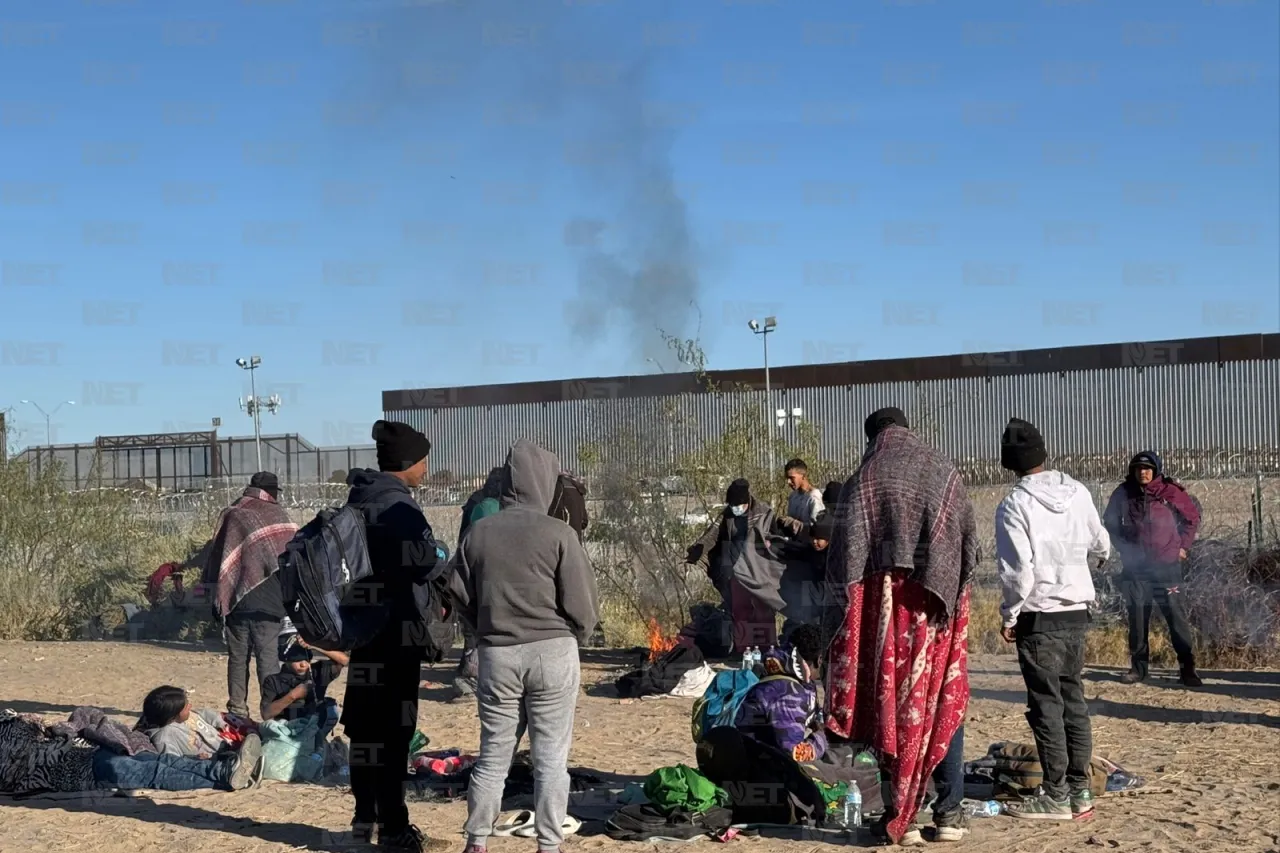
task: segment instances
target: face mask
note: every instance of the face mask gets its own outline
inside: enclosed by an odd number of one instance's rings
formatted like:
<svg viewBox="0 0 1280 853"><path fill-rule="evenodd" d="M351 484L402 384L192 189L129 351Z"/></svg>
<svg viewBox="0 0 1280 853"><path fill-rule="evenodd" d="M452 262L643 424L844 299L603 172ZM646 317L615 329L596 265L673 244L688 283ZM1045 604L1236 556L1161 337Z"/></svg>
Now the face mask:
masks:
<svg viewBox="0 0 1280 853"><path fill-rule="evenodd" d="M744 515L747 509L747 505L742 505L740 506L735 506L731 508L731 511L734 516L740 517Z"/></svg>

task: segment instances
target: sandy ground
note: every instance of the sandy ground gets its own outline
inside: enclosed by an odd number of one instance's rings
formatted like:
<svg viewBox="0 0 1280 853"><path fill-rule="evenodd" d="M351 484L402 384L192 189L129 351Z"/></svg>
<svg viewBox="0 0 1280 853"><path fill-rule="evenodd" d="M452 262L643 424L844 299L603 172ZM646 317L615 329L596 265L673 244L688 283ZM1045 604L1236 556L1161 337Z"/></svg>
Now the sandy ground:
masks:
<svg viewBox="0 0 1280 853"><path fill-rule="evenodd" d="M1094 821L1053 825L1023 823L1004 817L976 821L963 849L1007 853L1086 849L1166 851L1280 851L1280 673L1206 672L1206 687L1193 693L1179 688L1165 672L1141 687L1120 686L1117 671L1094 669L1088 674L1097 748L1167 792L1102 800ZM0 801L0 850L4 853L198 851L350 850L339 836L350 820L351 797L339 789L269 783L247 792L170 795L166 798ZM225 700L225 659L219 652L180 646L103 643L0 643L0 706L61 718L76 705L99 705L122 720L133 721L146 690L163 682L190 688L196 707L221 707ZM620 703L610 685L620 659L601 655L586 661L572 764L638 776L662 765L694 761L688 723L690 700ZM973 694L966 731L966 757L978 757L992 741L1031 738L1024 722L1022 684L1012 657L977 657L971 662ZM479 728L473 706L440 703L447 669L424 669L420 722L435 747L476 748ZM461 842L465 804L410 804L413 819L428 834ZM732 845L760 853L820 850L824 842L754 838L734 840ZM566 851L611 850L625 846L600 835L570 838ZM497 839L492 847L498 853L535 849L533 841Z"/></svg>

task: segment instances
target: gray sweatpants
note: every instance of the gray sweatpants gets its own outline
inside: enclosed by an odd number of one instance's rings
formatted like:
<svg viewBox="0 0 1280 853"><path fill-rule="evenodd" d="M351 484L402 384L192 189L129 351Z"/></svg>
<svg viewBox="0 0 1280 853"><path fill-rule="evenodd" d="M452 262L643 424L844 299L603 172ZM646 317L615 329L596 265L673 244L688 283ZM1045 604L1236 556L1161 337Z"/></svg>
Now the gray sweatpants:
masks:
<svg viewBox="0 0 1280 853"><path fill-rule="evenodd" d="M536 837L539 851L557 851L563 839L562 827L567 813L569 790L568 760L580 682L580 666L577 640L565 637L506 647L478 647L478 707L481 726L480 754L470 776L468 799L469 812L465 827L470 845L485 846L501 810L503 789L518 743L517 729L522 716L526 717L533 765Z"/></svg>

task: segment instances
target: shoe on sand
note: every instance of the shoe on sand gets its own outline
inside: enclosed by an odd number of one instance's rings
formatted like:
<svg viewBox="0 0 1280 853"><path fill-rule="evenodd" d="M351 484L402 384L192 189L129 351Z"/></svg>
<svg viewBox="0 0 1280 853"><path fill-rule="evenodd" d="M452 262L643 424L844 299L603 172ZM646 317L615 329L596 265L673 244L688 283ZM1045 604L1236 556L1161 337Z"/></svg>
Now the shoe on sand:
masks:
<svg viewBox="0 0 1280 853"><path fill-rule="evenodd" d="M907 847L916 847L925 846L926 843L920 830L915 827L911 827L898 842L898 846Z"/></svg>
<svg viewBox="0 0 1280 853"><path fill-rule="evenodd" d="M1071 809L1073 818L1078 820L1092 817L1094 813L1094 799L1090 789L1084 789L1071 794L1070 799Z"/></svg>
<svg viewBox="0 0 1280 853"><path fill-rule="evenodd" d="M1135 670L1131 670L1120 677L1120 682L1127 685L1136 684L1144 681L1146 676Z"/></svg>
<svg viewBox="0 0 1280 853"><path fill-rule="evenodd" d="M1006 813L1012 817L1020 819L1049 820L1072 820L1074 816L1071 802L1069 798L1057 800L1042 792L1017 803L1012 803L1006 806Z"/></svg>
<svg viewBox="0 0 1280 853"><path fill-rule="evenodd" d="M1181 671L1179 680L1182 685L1187 687L1196 688L1203 686L1203 681L1198 675L1193 667L1184 667Z"/></svg>
<svg viewBox="0 0 1280 853"><path fill-rule="evenodd" d="M933 841L938 842L961 842L969 832L968 822L966 817L961 809L956 809L955 811L935 819L936 826Z"/></svg>
<svg viewBox="0 0 1280 853"><path fill-rule="evenodd" d="M262 743L259 735L255 733L248 733L245 738L236 756L233 760L228 783L232 790L241 790L253 786L258 780L262 766Z"/></svg>

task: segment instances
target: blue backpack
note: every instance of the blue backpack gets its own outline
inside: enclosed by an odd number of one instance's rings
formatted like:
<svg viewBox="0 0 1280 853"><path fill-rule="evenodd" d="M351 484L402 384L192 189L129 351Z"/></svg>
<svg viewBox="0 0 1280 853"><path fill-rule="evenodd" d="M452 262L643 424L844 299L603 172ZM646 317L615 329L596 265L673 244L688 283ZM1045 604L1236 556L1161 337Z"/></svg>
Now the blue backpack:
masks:
<svg viewBox="0 0 1280 853"><path fill-rule="evenodd" d="M704 692L703 696L694 703L691 720L692 734L695 743L702 743L707 733L718 727L734 725L738 710L750 689L762 681L753 671L737 669L718 673Z"/></svg>

